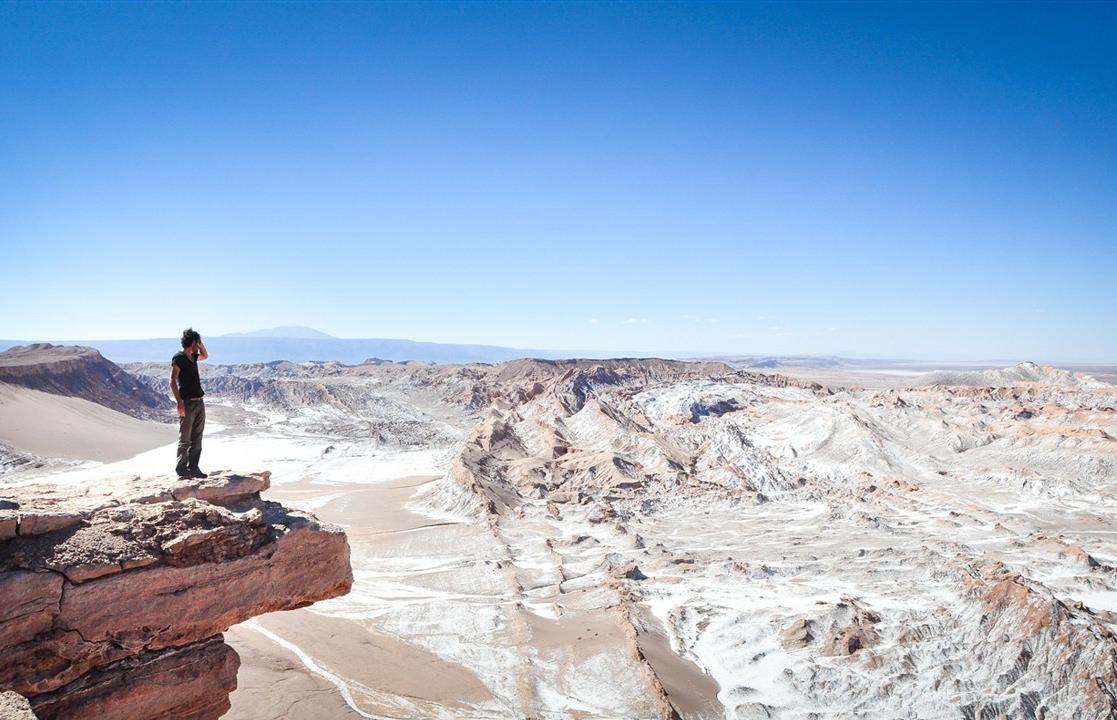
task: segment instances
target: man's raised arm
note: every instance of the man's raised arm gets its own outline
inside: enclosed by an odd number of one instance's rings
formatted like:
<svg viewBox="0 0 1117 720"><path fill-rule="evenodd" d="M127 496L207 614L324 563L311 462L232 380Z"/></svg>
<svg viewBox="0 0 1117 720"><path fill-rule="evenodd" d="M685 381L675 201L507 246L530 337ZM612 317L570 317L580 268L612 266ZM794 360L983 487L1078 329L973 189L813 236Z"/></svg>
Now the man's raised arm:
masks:
<svg viewBox="0 0 1117 720"><path fill-rule="evenodd" d="M199 355L198 359L199 361L208 359L209 356L203 341L199 337L198 344Z"/></svg>

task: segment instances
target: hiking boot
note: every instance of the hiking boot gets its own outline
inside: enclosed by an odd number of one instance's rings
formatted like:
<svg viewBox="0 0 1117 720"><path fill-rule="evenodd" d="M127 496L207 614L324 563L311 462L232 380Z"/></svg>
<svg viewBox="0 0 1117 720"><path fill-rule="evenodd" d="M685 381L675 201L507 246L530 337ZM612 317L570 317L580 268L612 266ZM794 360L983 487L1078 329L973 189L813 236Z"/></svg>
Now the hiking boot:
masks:
<svg viewBox="0 0 1117 720"><path fill-rule="evenodd" d="M190 477L198 479L203 479L208 477L208 474L196 468L190 471Z"/></svg>

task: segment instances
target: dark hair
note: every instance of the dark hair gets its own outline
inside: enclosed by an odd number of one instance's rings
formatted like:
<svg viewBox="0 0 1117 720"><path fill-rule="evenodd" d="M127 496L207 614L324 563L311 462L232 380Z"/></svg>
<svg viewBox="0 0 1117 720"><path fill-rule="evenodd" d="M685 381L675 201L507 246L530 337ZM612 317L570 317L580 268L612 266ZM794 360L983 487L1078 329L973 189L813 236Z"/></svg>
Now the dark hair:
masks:
<svg viewBox="0 0 1117 720"><path fill-rule="evenodd" d="M201 340L201 335L190 327L183 331L181 341L182 347L185 348L197 341Z"/></svg>

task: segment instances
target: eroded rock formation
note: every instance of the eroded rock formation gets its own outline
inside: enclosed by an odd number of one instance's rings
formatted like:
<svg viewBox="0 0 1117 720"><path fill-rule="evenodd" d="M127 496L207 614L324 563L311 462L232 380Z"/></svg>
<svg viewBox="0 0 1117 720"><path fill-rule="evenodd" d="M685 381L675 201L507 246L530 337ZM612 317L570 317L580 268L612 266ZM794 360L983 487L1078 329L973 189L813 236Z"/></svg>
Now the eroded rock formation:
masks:
<svg viewBox="0 0 1117 720"><path fill-rule="evenodd" d="M0 383L7 383L57 395L81 398L139 418L166 420L171 418L173 406L166 391L153 389L104 357L95 348L80 346L58 346L47 343L39 343L26 346L17 346L0 353Z"/></svg>
<svg viewBox="0 0 1117 720"><path fill-rule="evenodd" d="M617 606L636 619L645 607L662 618L675 653L702 668L718 684L717 700L732 717L900 717L1049 718L1117 718L1117 653L1113 641L1113 493L1117 453L1113 385L1029 364L945 386L934 383L884 391L830 390L811 384L710 366L634 362L578 365L492 405L466 438L430 508L472 508L509 549L503 570L512 574L526 601L568 623ZM633 645L657 679L678 672L653 660L655 645L637 631ZM678 694L649 681L648 696L684 717Z"/></svg>
<svg viewBox="0 0 1117 720"><path fill-rule="evenodd" d="M431 567L424 562L381 573L380 556L360 554L382 576L365 601L392 635L474 673L486 691L449 706L393 688L397 716L507 718L555 716L724 718L953 717L1065 720L1117 717L1117 570L1117 493L1117 387L1029 364L1001 371L900 379L865 389L751 373L722 365L643 360L523 361L490 366L279 364L209 369L206 392L240 406L285 416L292 438L318 432L324 458L357 466L369 436L386 445L452 447L440 480L423 485L410 506L432 517L430 552L455 558L440 580L454 592L429 593ZM398 583L422 599L390 606L374 594ZM354 688L363 687L362 663L331 667ZM151 383L165 383L163 365L151 368ZM381 698L363 698L372 714Z"/></svg>
<svg viewBox="0 0 1117 720"><path fill-rule="evenodd" d="M228 709L228 695L235 686L239 659L220 634L230 626L266 612L296 608L347 593L353 582L345 533L310 516L259 498L269 485L268 472L249 475L221 474L202 481L126 478L92 487L42 485L0 490L0 670L0 687L27 697L40 720L94 718L217 718Z"/></svg>

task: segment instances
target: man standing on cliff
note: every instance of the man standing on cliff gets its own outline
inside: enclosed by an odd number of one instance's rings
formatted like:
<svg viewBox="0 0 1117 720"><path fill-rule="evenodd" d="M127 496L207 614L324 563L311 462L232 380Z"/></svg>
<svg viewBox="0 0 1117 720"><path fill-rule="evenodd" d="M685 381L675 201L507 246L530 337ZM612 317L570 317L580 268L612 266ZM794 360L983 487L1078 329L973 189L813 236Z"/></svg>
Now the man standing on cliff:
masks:
<svg viewBox="0 0 1117 720"><path fill-rule="evenodd" d="M205 409L197 362L208 358L208 353L198 332L189 327L183 333L181 341L183 350L172 357L170 386L177 405L177 412L180 419L180 427L176 471L179 478L204 478L208 475L199 469L199 464L205 420Z"/></svg>

